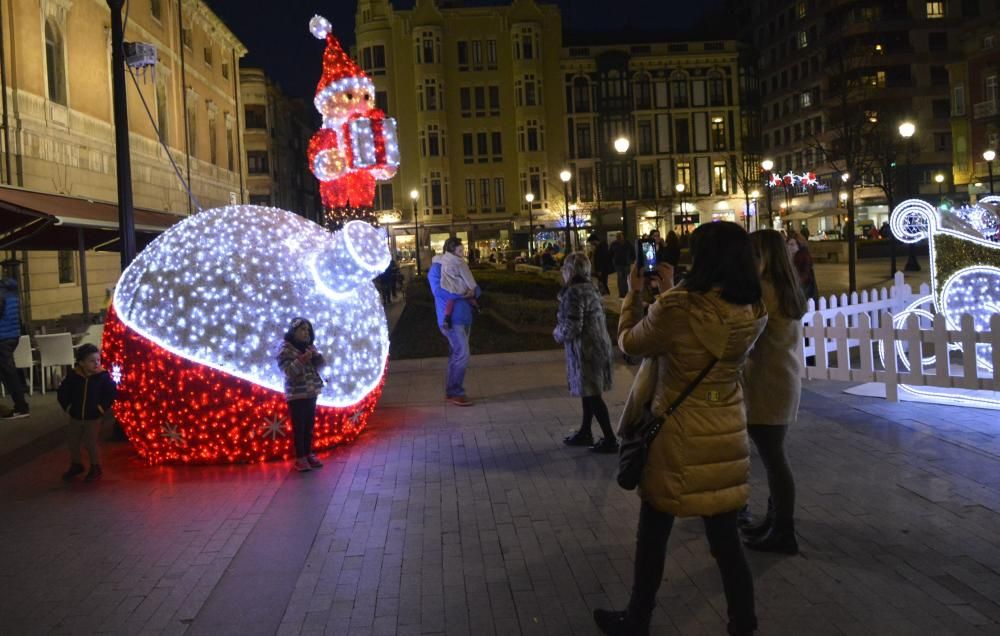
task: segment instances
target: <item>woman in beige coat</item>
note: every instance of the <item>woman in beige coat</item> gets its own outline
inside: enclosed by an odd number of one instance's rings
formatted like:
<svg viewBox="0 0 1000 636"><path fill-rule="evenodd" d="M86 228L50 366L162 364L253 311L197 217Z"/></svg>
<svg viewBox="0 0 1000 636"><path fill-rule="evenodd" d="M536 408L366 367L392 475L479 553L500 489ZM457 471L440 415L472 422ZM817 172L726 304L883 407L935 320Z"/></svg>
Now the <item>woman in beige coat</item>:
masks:
<svg viewBox="0 0 1000 636"><path fill-rule="evenodd" d="M750 355L744 374L744 389L747 411L748 431L765 467L770 494L767 516L760 522L744 529L745 545L755 550L793 554L798 552L793 519L795 492L794 479L784 451L784 441L789 425L796 420L800 401L802 360L799 346L802 339L801 319L806 310L806 300L781 233L774 230L762 230L750 235L761 274L763 299L768 313L768 322Z"/></svg>
<svg viewBox="0 0 1000 636"><path fill-rule="evenodd" d="M661 416L675 399L714 359L716 364L664 424L651 446L640 486L641 504L631 599L627 611L595 610L594 619L605 634L646 634L663 574L667 543L675 516L702 516L710 546L721 573L728 606L729 634L751 634L756 628L752 575L743 553L738 530L737 513L747 500L749 455L743 399L739 378L748 353L767 322L749 236L738 224L723 222L702 225L691 236L692 269L684 282L670 290L673 274L670 265L660 265L657 271L662 293L643 316L641 293L646 281L633 267L619 325L619 345L625 354L656 359L656 379L651 402L652 414Z"/></svg>

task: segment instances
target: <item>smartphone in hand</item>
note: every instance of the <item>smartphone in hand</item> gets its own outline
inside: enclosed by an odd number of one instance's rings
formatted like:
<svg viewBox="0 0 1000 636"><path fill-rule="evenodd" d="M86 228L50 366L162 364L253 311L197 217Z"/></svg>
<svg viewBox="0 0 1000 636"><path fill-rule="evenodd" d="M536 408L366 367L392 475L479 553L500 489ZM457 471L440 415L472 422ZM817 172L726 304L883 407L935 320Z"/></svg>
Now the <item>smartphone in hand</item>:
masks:
<svg viewBox="0 0 1000 636"><path fill-rule="evenodd" d="M657 245L654 239L638 239L636 252L637 256L637 268L647 277L654 276L657 265Z"/></svg>

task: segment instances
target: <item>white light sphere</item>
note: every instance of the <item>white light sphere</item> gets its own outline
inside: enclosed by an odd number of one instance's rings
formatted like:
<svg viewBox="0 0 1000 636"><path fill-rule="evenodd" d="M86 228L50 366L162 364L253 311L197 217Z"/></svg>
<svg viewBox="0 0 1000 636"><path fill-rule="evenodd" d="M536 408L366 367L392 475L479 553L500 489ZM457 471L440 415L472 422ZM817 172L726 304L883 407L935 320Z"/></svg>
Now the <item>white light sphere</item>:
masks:
<svg viewBox="0 0 1000 636"><path fill-rule="evenodd" d="M332 27L329 21L325 18L319 15L315 15L309 22L309 28L312 35L318 39L324 39L332 32Z"/></svg>

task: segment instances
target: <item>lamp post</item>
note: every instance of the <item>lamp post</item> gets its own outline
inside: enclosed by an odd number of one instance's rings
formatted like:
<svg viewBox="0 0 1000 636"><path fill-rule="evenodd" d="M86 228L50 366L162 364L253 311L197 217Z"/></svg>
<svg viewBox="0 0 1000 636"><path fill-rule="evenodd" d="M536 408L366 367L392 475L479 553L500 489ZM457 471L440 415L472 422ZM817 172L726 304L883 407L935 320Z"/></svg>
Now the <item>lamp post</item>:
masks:
<svg viewBox="0 0 1000 636"><path fill-rule="evenodd" d="M771 178L772 174L771 172L774 166L774 162L769 159L764 159L760 165L765 174L766 186L766 198L768 217L768 223L773 222L772 197Z"/></svg>
<svg viewBox="0 0 1000 636"><path fill-rule="evenodd" d="M938 184L939 194L939 206L943 197L943 183L946 177L941 173L937 173L934 178L934 181Z"/></svg>
<svg viewBox="0 0 1000 636"><path fill-rule="evenodd" d="M563 187L565 211L565 248L567 255L571 250L570 227L570 215L568 191L568 184L572 176L571 172L567 169L563 169L559 174L560 179L563 183Z"/></svg>
<svg viewBox="0 0 1000 636"><path fill-rule="evenodd" d="M626 155L630 147L630 143L629 139L623 136L614 140L614 149L618 152L622 159L621 183L622 195L622 215L623 231L626 241L630 240L634 238L630 232L627 211L628 177L628 165Z"/></svg>
<svg viewBox="0 0 1000 636"><path fill-rule="evenodd" d="M576 245L579 245L579 240L577 228L577 211L578 207L575 203L569 205L569 209L572 213L573 240ZM579 249L577 246L575 249Z"/></svg>
<svg viewBox="0 0 1000 636"><path fill-rule="evenodd" d="M534 239L533 216L533 211L532 206L535 196L532 192L525 193L525 201L527 202L529 221L529 244L528 248L529 252L529 258L534 257Z"/></svg>
<svg viewBox="0 0 1000 636"><path fill-rule="evenodd" d="M993 161L996 157L996 151L989 149L984 151L982 156L987 163L988 169L990 194L994 195L994 188L992 164Z"/></svg>
<svg viewBox="0 0 1000 636"><path fill-rule="evenodd" d="M414 218L415 230L415 250L417 269L417 276L421 276L422 272L420 253L419 217L417 203L419 197L419 193L417 189L412 189L409 194L411 199Z"/></svg>
<svg viewBox="0 0 1000 636"><path fill-rule="evenodd" d="M756 190L751 191L750 196L753 202L754 218L754 229L759 229L759 217L758 200L760 195L759 191L755 189ZM748 219L747 229L750 230L750 223ZM748 213L749 215L749 208Z"/></svg>
<svg viewBox="0 0 1000 636"><path fill-rule="evenodd" d="M125 77L124 30L122 15L124 0L107 0L111 15L111 25L113 118L115 127L116 166L121 270L124 271L137 254L134 223L129 131Z"/></svg>
<svg viewBox="0 0 1000 636"><path fill-rule="evenodd" d="M682 231L682 235L687 235L687 220L684 203L684 192L686 188L685 183L677 183L674 188L678 194L679 200L679 207L681 215Z"/></svg>
<svg viewBox="0 0 1000 636"><path fill-rule="evenodd" d="M913 192L912 181L912 156L910 144L910 140L914 135L917 127L912 122L906 121L899 125L898 130L899 134L907 145L906 150L907 163L906 168L906 180L907 196L914 196L918 193ZM920 271L920 266L916 256L916 243L910 243L909 246L907 262L904 266L904 271ZM895 245L895 236L893 239Z"/></svg>

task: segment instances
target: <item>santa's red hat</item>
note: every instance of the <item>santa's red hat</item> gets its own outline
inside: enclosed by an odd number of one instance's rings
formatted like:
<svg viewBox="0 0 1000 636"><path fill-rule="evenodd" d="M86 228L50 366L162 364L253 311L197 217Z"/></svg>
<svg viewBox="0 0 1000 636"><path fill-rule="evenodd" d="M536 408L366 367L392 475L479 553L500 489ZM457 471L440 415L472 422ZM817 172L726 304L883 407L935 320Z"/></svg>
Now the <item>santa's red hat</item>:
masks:
<svg viewBox="0 0 1000 636"><path fill-rule="evenodd" d="M326 48L324 52L322 74L317 87L316 102L320 102L322 96L334 92L351 89L365 90L374 93L374 85L364 72L351 57L345 53L336 37L332 33L332 29L329 21L321 16L317 15L311 19L309 24L310 30L314 37L326 40Z"/></svg>

